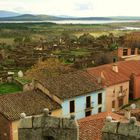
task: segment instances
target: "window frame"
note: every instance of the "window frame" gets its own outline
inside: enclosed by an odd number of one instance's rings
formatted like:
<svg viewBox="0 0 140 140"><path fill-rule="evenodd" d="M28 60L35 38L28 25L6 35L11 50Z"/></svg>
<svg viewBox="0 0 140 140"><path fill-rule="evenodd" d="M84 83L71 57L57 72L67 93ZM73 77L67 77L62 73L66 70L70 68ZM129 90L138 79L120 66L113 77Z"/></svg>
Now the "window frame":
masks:
<svg viewBox="0 0 140 140"><path fill-rule="evenodd" d="M102 93L98 93L98 105L102 104L103 101L102 100L103 96L102 98ZM100 97L100 95L101 95L101 96Z"/></svg>
<svg viewBox="0 0 140 140"><path fill-rule="evenodd" d="M69 112L71 113L75 113L75 100L71 100L70 102L69 100ZM73 109L71 109L71 106L73 106ZM73 102L73 105L70 104Z"/></svg>

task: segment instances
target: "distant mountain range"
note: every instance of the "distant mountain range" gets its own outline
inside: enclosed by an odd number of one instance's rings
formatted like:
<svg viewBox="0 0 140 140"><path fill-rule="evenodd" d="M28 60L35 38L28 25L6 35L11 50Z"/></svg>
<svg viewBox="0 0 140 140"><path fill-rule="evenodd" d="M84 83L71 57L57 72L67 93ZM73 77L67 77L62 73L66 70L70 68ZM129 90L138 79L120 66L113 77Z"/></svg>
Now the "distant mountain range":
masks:
<svg viewBox="0 0 140 140"><path fill-rule="evenodd" d="M0 10L0 21L45 21L49 20L47 21L56 20L140 20L140 17L123 16L121 17L122 16L114 17L73 17L64 15L60 16L43 15L39 15L25 14L20 14L15 12L5 11Z"/></svg>
<svg viewBox="0 0 140 140"><path fill-rule="evenodd" d="M0 18L9 17L19 16L21 14L14 12L8 11L0 10Z"/></svg>

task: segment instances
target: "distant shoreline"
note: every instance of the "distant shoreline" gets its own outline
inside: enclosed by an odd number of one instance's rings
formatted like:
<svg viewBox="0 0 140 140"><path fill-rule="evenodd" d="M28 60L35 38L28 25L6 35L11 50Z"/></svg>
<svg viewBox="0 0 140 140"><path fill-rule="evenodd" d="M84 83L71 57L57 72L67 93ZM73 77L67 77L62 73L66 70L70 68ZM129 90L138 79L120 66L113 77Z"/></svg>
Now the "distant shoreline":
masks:
<svg viewBox="0 0 140 140"><path fill-rule="evenodd" d="M45 20L43 21L0 21L0 23L48 23L63 24L103 24L118 23L127 23L132 22L130 23L136 22L140 22L140 20Z"/></svg>

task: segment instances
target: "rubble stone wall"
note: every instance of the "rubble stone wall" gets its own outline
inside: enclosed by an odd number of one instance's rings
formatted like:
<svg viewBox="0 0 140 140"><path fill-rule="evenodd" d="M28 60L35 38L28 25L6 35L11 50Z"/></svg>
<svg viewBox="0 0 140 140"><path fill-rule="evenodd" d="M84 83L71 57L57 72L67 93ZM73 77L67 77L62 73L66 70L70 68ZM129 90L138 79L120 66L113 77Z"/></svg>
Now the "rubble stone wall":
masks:
<svg viewBox="0 0 140 140"><path fill-rule="evenodd" d="M50 116L49 115L47 112L46 114L38 116L32 117L26 117L21 119L19 130L19 140L79 140L79 131L77 121L73 118L75 117L67 118L61 118Z"/></svg>

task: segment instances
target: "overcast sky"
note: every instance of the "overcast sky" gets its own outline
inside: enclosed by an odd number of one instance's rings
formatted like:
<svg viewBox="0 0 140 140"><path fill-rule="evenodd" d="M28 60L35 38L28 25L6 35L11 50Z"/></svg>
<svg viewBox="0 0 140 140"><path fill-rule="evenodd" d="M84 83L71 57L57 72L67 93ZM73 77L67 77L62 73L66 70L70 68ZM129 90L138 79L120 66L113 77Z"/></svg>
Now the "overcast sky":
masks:
<svg viewBox="0 0 140 140"><path fill-rule="evenodd" d="M14 11L22 13L40 14L53 15L60 15L79 16L83 17L88 16L133 16L140 16L140 0L0 0L0 10L7 10Z"/></svg>

